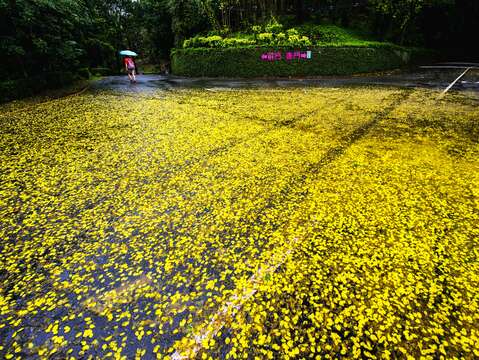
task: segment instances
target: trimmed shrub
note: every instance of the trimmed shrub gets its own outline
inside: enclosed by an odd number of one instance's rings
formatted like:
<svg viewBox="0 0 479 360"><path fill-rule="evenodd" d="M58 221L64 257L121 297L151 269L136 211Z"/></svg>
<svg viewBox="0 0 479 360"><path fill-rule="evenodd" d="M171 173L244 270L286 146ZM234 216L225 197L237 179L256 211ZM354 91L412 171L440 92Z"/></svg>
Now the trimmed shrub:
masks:
<svg viewBox="0 0 479 360"><path fill-rule="evenodd" d="M224 40L221 36L215 35L214 36L204 37L200 36L194 37L190 39L184 41L183 48L214 48L237 47L242 47L256 44L256 41L254 39L242 38L224 38Z"/></svg>
<svg viewBox="0 0 479 360"><path fill-rule="evenodd" d="M243 47L253 45L255 44L255 41L251 39L241 38L227 38L223 40L223 47Z"/></svg>
<svg viewBox="0 0 479 360"><path fill-rule="evenodd" d="M283 25L278 22L274 17L268 24L266 24L264 28L266 32L272 33L275 34L279 33L283 31Z"/></svg>
<svg viewBox="0 0 479 360"><path fill-rule="evenodd" d="M333 47L291 48L272 48L268 47L256 48L195 49L175 49L172 53L172 70L175 75L202 77L250 77L277 76L281 77L296 76L345 75L385 70L401 67L407 64L411 57L411 51L407 49L393 46L357 47L331 46ZM285 52L296 50L310 50L312 54L312 59L290 60L285 59ZM277 61L265 61L261 59L262 54L272 51L282 51L282 59Z"/></svg>
<svg viewBox="0 0 479 360"><path fill-rule="evenodd" d="M266 32L266 33L255 34L254 38L238 37L223 38L217 35L206 37L199 36L183 41L183 48L234 48L258 45L261 46L309 46L313 44L308 37L300 35L298 32L289 30L288 34L282 33L275 34Z"/></svg>
<svg viewBox="0 0 479 360"><path fill-rule="evenodd" d="M273 35L274 37L273 33L266 32L268 33L262 33L258 34L257 39L260 44L272 44L274 40Z"/></svg>

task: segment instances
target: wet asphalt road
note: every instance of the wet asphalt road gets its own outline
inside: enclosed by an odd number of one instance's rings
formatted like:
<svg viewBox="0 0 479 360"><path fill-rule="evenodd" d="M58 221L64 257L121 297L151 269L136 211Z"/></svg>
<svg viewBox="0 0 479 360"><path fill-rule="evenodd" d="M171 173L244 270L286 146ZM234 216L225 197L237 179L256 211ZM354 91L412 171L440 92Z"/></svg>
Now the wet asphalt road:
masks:
<svg viewBox="0 0 479 360"><path fill-rule="evenodd" d="M379 86L428 88L432 89L443 90L462 73L463 69L418 69L410 71L394 71L377 75L364 75L344 77L286 78L243 79L209 78L191 78L168 75L138 75L137 83L131 84L126 76L113 76L102 79L95 83L92 88L98 90L109 90L145 93L151 91L195 88L199 89L214 90L242 89L253 88L276 88L299 87L331 87L354 86ZM451 90L470 92L475 96L479 97L479 70L470 70L468 74L457 83Z"/></svg>

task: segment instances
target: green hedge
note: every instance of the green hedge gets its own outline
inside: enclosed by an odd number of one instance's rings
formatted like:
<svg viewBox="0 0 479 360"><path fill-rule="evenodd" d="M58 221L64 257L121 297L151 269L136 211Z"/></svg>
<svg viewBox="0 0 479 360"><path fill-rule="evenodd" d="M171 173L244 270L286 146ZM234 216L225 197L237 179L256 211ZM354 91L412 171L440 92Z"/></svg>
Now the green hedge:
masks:
<svg viewBox="0 0 479 360"><path fill-rule="evenodd" d="M4 102L16 99L18 99L34 95L44 90L58 88L72 83L75 79L74 73L66 72L52 72L28 78L4 81L0 82L0 102Z"/></svg>
<svg viewBox="0 0 479 360"><path fill-rule="evenodd" d="M411 55L416 53L409 49L391 46L356 47L352 46L329 46L299 49L277 48L236 48L214 49L201 48L189 49L173 49L172 54L172 70L175 75L202 77L224 77L303 76L334 75L346 75L392 69L404 66L411 61ZM296 60L288 61L284 59L285 52L296 50L312 50L312 59ZM283 51L283 60L271 62L261 60L261 55L273 51Z"/></svg>

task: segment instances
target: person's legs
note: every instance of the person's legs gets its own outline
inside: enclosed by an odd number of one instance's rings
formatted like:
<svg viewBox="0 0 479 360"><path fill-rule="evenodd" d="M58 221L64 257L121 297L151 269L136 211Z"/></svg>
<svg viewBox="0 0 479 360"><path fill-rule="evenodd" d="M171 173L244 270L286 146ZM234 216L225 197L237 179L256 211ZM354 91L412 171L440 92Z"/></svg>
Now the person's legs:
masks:
<svg viewBox="0 0 479 360"><path fill-rule="evenodd" d="M132 73L133 82L136 82L136 77L135 70L132 70L131 74Z"/></svg>
<svg viewBox="0 0 479 360"><path fill-rule="evenodd" d="M127 71L129 80L131 81L129 82L133 82L134 78L132 70L128 69Z"/></svg>

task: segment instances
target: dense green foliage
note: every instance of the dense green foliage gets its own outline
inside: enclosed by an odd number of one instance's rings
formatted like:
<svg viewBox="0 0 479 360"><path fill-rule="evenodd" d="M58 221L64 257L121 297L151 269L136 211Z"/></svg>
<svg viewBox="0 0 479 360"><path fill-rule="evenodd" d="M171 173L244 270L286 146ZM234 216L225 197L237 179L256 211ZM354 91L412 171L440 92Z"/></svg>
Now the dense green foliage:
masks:
<svg viewBox="0 0 479 360"><path fill-rule="evenodd" d="M157 61L168 56L173 40L171 25L171 17L167 0L144 0L140 1L122 0L0 0L0 50L2 54L2 64L0 74L5 84L1 84L2 89L13 89L19 84L27 85L28 89L24 89L25 94L40 88L62 85L68 79L72 79L72 74L84 76L91 73L84 68L102 69L107 67L110 72L119 70L120 60L117 55L118 51L127 48L133 48L151 61ZM109 71L95 71L103 74Z"/></svg>
<svg viewBox="0 0 479 360"><path fill-rule="evenodd" d="M367 72L383 70L399 67L407 63L411 54L407 51L397 47L385 45L373 47L357 47L333 46L312 48L312 59L304 60L284 60L271 62L261 60L261 55L271 50L271 48L237 48L215 49L204 48L190 49L178 49L173 52L172 61L172 69L175 74L187 76L197 76L214 77L218 76L229 77L294 76L344 75L362 72ZM278 50L283 52L293 50L293 48L279 48Z"/></svg>
<svg viewBox="0 0 479 360"><path fill-rule="evenodd" d="M47 88L55 88L70 84L75 78L73 73L64 71L65 72L56 72L46 73L26 78L2 81L0 83L0 101L7 101L15 99L33 95Z"/></svg>
<svg viewBox="0 0 479 360"><path fill-rule="evenodd" d="M305 24L295 28L285 29L280 23L271 23L264 26L255 26L251 29L253 33L241 32L235 33L222 36L212 33L208 36L196 36L184 41L182 47L185 48L225 48L255 46L312 46L336 45L359 46L382 46L380 42L368 40L353 30L349 30L333 25L323 25Z"/></svg>

